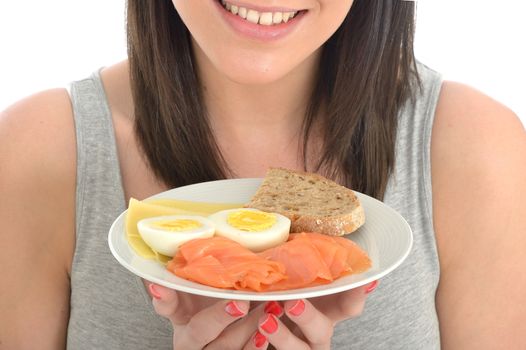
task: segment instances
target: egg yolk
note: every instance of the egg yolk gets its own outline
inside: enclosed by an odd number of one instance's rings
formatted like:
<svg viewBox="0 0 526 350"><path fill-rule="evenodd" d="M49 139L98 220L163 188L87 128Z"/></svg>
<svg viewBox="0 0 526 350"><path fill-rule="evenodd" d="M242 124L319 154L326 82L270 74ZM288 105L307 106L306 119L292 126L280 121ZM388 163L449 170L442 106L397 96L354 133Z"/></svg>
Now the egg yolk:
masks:
<svg viewBox="0 0 526 350"><path fill-rule="evenodd" d="M250 232L256 232L265 230L271 227L276 223L277 219L275 215L270 213L253 211L237 211L229 214L227 218L228 224L237 229Z"/></svg>
<svg viewBox="0 0 526 350"><path fill-rule="evenodd" d="M171 232L178 232L196 229L201 227L203 225L199 221L188 219L179 219L175 220L164 220L152 222L150 225L152 228L156 228L164 230Z"/></svg>

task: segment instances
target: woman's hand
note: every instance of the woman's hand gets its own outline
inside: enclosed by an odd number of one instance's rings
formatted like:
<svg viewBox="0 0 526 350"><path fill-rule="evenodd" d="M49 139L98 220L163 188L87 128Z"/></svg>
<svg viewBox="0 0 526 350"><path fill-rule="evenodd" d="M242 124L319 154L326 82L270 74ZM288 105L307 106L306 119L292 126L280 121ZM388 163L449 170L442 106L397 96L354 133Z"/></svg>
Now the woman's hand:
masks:
<svg viewBox="0 0 526 350"><path fill-rule="evenodd" d="M160 315L170 320L174 329L173 342L173 346L174 350L198 350L203 349L223 332L225 328L247 314L249 310L250 303L246 301L233 301L202 297L176 291L153 284L149 284L149 289L155 311Z"/></svg>
<svg viewBox="0 0 526 350"><path fill-rule="evenodd" d="M174 330L174 349L246 349L266 349L270 343L277 349L329 349L334 326L337 322L358 316L362 313L367 294L376 288L377 281L369 285L326 297L315 298L308 300L292 300L281 304L277 302L258 303L249 311L250 303L241 301L228 301L196 296L178 292L156 285L150 288L156 313L171 320ZM287 318L281 318L284 314Z"/></svg>
<svg viewBox="0 0 526 350"><path fill-rule="evenodd" d="M311 349L315 350L330 349L334 326L340 321L359 316L363 310L367 295L377 287L377 281L368 285L330 296L309 299L285 301L284 308L287 319L281 319L270 313L259 318L258 333L254 338L254 342L259 338L260 345L259 350L267 347L262 341L262 337L277 349Z"/></svg>

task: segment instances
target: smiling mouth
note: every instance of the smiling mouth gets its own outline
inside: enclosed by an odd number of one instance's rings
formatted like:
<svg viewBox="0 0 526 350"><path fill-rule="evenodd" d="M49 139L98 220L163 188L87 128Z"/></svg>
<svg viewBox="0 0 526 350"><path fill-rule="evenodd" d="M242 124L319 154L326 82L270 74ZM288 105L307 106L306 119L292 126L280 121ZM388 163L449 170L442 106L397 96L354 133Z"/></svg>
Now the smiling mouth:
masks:
<svg viewBox="0 0 526 350"><path fill-rule="evenodd" d="M261 25L268 26L276 25L289 22L291 20L301 13L306 12L306 10L295 11L285 12L262 12L252 9L244 7L234 5L224 0L218 0L222 5L225 10L247 21L252 23Z"/></svg>

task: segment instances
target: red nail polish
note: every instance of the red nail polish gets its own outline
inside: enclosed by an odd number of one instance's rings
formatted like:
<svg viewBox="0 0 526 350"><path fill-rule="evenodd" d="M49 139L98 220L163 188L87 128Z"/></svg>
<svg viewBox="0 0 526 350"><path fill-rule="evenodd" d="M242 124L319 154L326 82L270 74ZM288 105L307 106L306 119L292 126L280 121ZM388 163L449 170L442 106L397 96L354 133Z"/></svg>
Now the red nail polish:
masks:
<svg viewBox="0 0 526 350"><path fill-rule="evenodd" d="M282 315L283 311L283 309L279 303L275 301L271 301L267 303L264 309L265 314L266 313L269 313L279 317Z"/></svg>
<svg viewBox="0 0 526 350"><path fill-rule="evenodd" d="M278 323L273 314L267 314L267 316L264 322L260 324L260 326L266 333L271 334L275 333L278 327Z"/></svg>
<svg viewBox="0 0 526 350"><path fill-rule="evenodd" d="M376 280L372 282L367 288L365 292L367 294L368 294L375 290L378 284L378 280Z"/></svg>
<svg viewBox="0 0 526 350"><path fill-rule="evenodd" d="M156 288L154 284L150 283L149 285L149 289L150 293L155 299L159 300L161 299L161 295L157 289Z"/></svg>
<svg viewBox="0 0 526 350"><path fill-rule="evenodd" d="M237 305L234 301L230 301L225 307L225 311L230 315L234 317L239 317L244 315L244 313Z"/></svg>
<svg viewBox="0 0 526 350"><path fill-rule="evenodd" d="M299 300L287 311L294 316L298 316L302 314L303 313L305 308L305 304L303 300Z"/></svg>
<svg viewBox="0 0 526 350"><path fill-rule="evenodd" d="M261 348L267 342L267 338L262 334L258 331L257 330L253 339L254 344L256 348Z"/></svg>

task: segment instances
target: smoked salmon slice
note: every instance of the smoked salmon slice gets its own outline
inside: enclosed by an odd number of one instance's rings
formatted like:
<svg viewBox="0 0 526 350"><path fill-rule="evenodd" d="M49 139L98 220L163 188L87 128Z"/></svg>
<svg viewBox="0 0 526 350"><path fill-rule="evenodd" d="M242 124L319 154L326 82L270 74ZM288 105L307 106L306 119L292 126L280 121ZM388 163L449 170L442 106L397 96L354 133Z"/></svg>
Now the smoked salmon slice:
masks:
<svg viewBox="0 0 526 350"><path fill-rule="evenodd" d="M243 290L264 291L266 287L286 278L284 266L280 263L267 260L259 256L235 241L223 237L216 236L208 238L195 239L183 244L172 260L168 262L167 269L179 277L213 287Z"/></svg>
<svg viewBox="0 0 526 350"><path fill-rule="evenodd" d="M345 238L332 236L316 233L298 233L289 235L289 241L259 254L269 260L282 263L285 267L287 279L281 280L269 286L268 291L284 290L314 286L329 283L345 275L360 273L371 267L371 261L365 252L355 243Z"/></svg>
<svg viewBox="0 0 526 350"><path fill-rule="evenodd" d="M298 233L289 235L287 242L257 254L237 243L226 238L217 236L209 238L192 240L182 245L176 255L167 265L168 270L180 277L213 287L242 290L248 290L261 292L294 289L329 283L345 275L364 272L371 267L371 261L365 252L355 243L345 238L329 236L317 233Z"/></svg>

